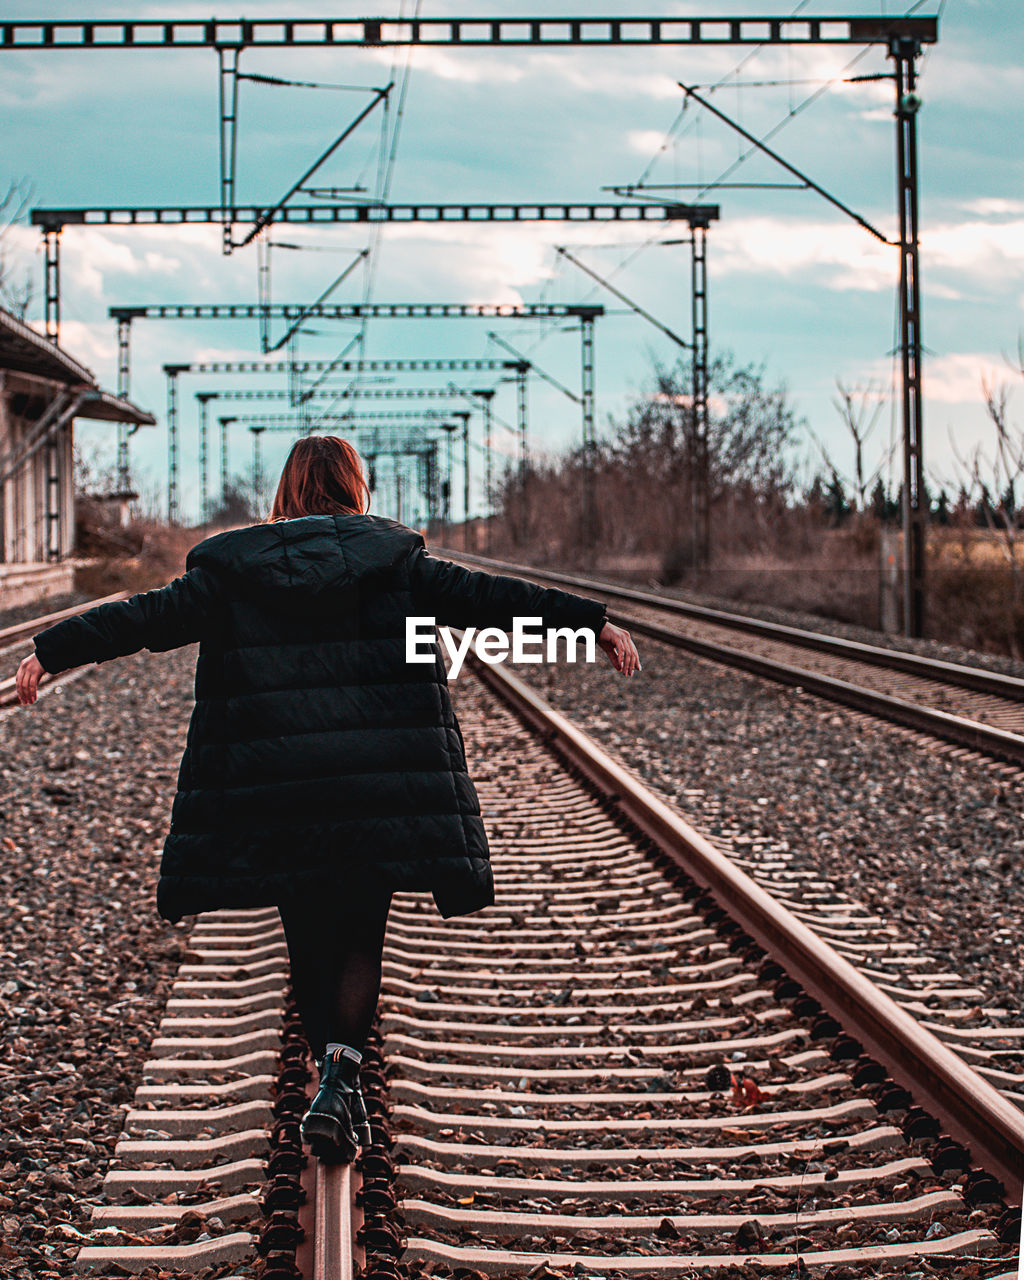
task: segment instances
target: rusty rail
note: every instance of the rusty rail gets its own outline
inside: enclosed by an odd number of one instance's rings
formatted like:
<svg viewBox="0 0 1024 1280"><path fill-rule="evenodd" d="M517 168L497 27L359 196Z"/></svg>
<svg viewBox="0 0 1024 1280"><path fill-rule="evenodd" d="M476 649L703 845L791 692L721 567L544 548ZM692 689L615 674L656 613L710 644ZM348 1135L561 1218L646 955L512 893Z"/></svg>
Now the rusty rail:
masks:
<svg viewBox="0 0 1024 1280"><path fill-rule="evenodd" d="M484 682L645 834L699 884L706 885L723 909L830 1013L863 1042L864 1048L943 1123L950 1135L970 1149L976 1161L1004 1182L1010 1200L1019 1200L1024 1190L1024 1114L795 916L775 900L585 734L517 678L497 665L484 664L473 656L470 660Z"/></svg>
<svg viewBox="0 0 1024 1280"><path fill-rule="evenodd" d="M352 1164L331 1165L316 1159L314 1181L314 1227L312 1280L351 1280L358 1269L354 1218L355 1184L357 1177Z"/></svg>
<svg viewBox="0 0 1024 1280"><path fill-rule="evenodd" d="M127 598L132 594L127 591L121 591L76 605L13 625L0 631L0 648L7 646L34 635L39 631L58 622L77 615L99 605Z"/></svg>
<svg viewBox="0 0 1024 1280"><path fill-rule="evenodd" d="M1024 766L1024 736L980 721L953 714L759 654L679 632L625 613L615 617L632 631L696 655L806 692L1019 766ZM723 625L736 626L771 639L795 643L824 652L1011 699L1024 699L1024 680L877 647L862 645L817 633L800 631L691 605L646 593L615 587L597 581L459 553L456 558L477 562L497 570L515 570L518 574L591 592L629 600Z"/></svg>
<svg viewBox="0 0 1024 1280"><path fill-rule="evenodd" d="M1024 701L1024 679L976 667L953 663L883 646L877 646L699 605L667 596L626 587L597 579L488 558L461 551L445 551L446 555L500 571L510 572L677 614L689 618L822 652L1017 701Z"/></svg>
<svg viewBox="0 0 1024 1280"><path fill-rule="evenodd" d="M121 591L46 615L24 621L0 631L0 650L30 638L41 630L56 623L83 613L96 606L128 598L131 592ZM0 679L0 708L16 704L16 676ZM69 672L62 672L58 677L45 673L40 680L40 688L52 683L67 679Z"/></svg>

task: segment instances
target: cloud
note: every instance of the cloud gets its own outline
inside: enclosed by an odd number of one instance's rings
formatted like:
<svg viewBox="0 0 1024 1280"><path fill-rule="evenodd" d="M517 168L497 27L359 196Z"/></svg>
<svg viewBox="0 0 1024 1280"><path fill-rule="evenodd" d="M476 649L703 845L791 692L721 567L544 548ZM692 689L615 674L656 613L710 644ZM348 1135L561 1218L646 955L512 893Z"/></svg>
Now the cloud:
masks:
<svg viewBox="0 0 1024 1280"><path fill-rule="evenodd" d="M711 232L710 247L711 270L716 274L752 273L795 278L814 272L814 278L834 290L877 292L894 288L899 264L894 248L875 240L853 224L774 217L751 217L724 221ZM993 285L1004 291L1006 282L1024 275L1024 220L993 222L978 218L968 221L933 224L924 228L921 235L924 288L931 297L952 300L978 294L980 285ZM874 222L882 231L895 234L884 216L875 215Z"/></svg>
<svg viewBox="0 0 1024 1280"><path fill-rule="evenodd" d="M510 62L499 53L491 54L477 50L469 54L457 51L452 54L443 48L421 47L414 51L412 70L444 80L470 84L517 84L529 73L525 63ZM394 52L388 48L372 51L373 60L390 68L394 59Z"/></svg>
<svg viewBox="0 0 1024 1280"><path fill-rule="evenodd" d="M994 197L985 197L966 202L962 206L964 210L978 217L987 218L1009 216L1013 217L1024 216L1024 200Z"/></svg>
<svg viewBox="0 0 1024 1280"><path fill-rule="evenodd" d="M644 130L632 130L628 135L628 144L630 149L646 156L650 155L661 150L666 140L666 131L646 129Z"/></svg>
<svg viewBox="0 0 1024 1280"><path fill-rule="evenodd" d="M116 361L116 342L110 324L104 326L71 319L61 322L60 345L77 360L85 365L94 373L101 385L105 385L105 371Z"/></svg>
<svg viewBox="0 0 1024 1280"><path fill-rule="evenodd" d="M980 404L984 401L984 384L995 386L1021 380L1019 373L1015 376L1013 370L1006 362L996 359L991 353L952 353L927 361L923 373L926 398L931 402L952 405Z"/></svg>
<svg viewBox="0 0 1024 1280"><path fill-rule="evenodd" d="M964 223L939 224L922 232L922 251L929 266L957 273L964 279L995 284L1003 291L1008 280L1019 279L1024 267L1024 216L1016 221L995 223L978 220Z"/></svg>
<svg viewBox="0 0 1024 1280"><path fill-rule="evenodd" d="M926 359L922 376L926 404L933 405L983 407L986 383L995 387L1020 381L1020 374L1005 360L989 352L957 352ZM884 386L890 385L893 369L891 361L879 360L867 366L850 380L854 383L874 383Z"/></svg>
<svg viewBox="0 0 1024 1280"><path fill-rule="evenodd" d="M813 271L834 289L876 292L893 287L897 265L894 251L871 238L860 228L827 222L811 222L789 218L754 217L725 221L711 233L709 253L710 268L716 275L757 274L764 276L803 277Z"/></svg>
<svg viewBox="0 0 1024 1280"><path fill-rule="evenodd" d="M548 90L555 89L561 93L582 91L588 94L627 98L682 99L675 72L678 55L663 49L644 49L643 62L635 57L623 58L622 52L595 47L581 57L579 50L549 50L526 48L511 50L493 50L486 48L449 49L430 46L419 46L413 50L411 64L413 76L423 75L450 82L475 85L535 84ZM394 49L373 50L368 56L381 65L390 68L394 65Z"/></svg>

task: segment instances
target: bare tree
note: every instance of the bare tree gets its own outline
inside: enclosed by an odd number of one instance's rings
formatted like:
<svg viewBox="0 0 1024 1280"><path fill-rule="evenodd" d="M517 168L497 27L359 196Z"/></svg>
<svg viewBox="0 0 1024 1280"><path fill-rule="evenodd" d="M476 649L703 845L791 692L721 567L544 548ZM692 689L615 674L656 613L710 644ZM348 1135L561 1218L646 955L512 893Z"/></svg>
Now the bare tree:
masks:
<svg viewBox="0 0 1024 1280"><path fill-rule="evenodd" d="M995 429L995 440L988 451L980 443L966 457L960 453L950 432L951 443L958 466L961 485L976 506L996 544L1000 549L1010 575L1011 597L1007 602L1008 625L1007 632L1012 655L1019 659L1022 655L1016 624L1024 604L1024 566L1020 547L1024 539L1024 513L1020 505L1021 488L1024 483L1024 428L1010 422L1009 410L1010 388L1006 383L996 384L986 376L981 383L988 417ZM1024 360L1019 371L1024 376Z"/></svg>
<svg viewBox="0 0 1024 1280"><path fill-rule="evenodd" d="M877 465L869 474L865 461L865 447L876 426L885 403L883 389L874 383L862 388L848 388L840 379L836 379L838 395L833 402L854 443L854 467L852 476L839 469L832 453L808 425L807 431L818 452L833 486L848 490L854 495L853 510L865 512L870 505L869 496L892 457L895 446L891 444L884 452Z"/></svg>
<svg viewBox="0 0 1024 1280"><path fill-rule="evenodd" d="M229 483L225 491L213 506L208 523L214 525L236 526L255 523L261 518L257 496L251 475L236 478Z"/></svg>
<svg viewBox="0 0 1024 1280"><path fill-rule="evenodd" d="M12 180L6 192L0 199L0 303L20 319L24 319L32 300L33 292L30 269L22 265L13 266L10 239L11 228L23 217L35 192L26 179L16 182Z"/></svg>
<svg viewBox="0 0 1024 1280"><path fill-rule="evenodd" d="M105 492L110 492L116 484L117 467L106 458L105 451L98 442L93 441L87 446L81 439L75 438L73 445L73 464L74 482L76 495L93 497Z"/></svg>
<svg viewBox="0 0 1024 1280"><path fill-rule="evenodd" d="M833 403L854 443L854 469L853 484L858 510L866 510L867 495L885 464L885 458L870 476L866 476L864 458L865 446L875 429L885 404L883 388L875 383L859 388L852 388L845 385L842 380L837 378L836 383L838 394Z"/></svg>

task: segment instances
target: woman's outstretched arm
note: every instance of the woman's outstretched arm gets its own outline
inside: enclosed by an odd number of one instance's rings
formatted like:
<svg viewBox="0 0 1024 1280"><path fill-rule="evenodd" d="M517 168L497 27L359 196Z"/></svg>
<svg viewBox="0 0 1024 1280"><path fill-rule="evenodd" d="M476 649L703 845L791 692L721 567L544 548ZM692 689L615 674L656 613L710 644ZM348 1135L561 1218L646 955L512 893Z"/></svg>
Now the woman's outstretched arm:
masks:
<svg viewBox="0 0 1024 1280"><path fill-rule="evenodd" d="M108 602L51 626L33 637L36 652L22 662L17 675L18 701L23 705L34 702L42 673L56 674L70 668L132 654L144 648L157 652L169 650L197 641L209 627L219 607L220 595L216 579L206 569L195 567L162 588L135 595L123 601Z"/></svg>
<svg viewBox="0 0 1024 1280"><path fill-rule="evenodd" d="M453 562L431 555L422 543L412 552L409 563L410 581L414 598L425 616L433 616L438 624L461 628L494 626L506 631L511 629L515 617L540 617L545 627L591 628L595 633L599 644L618 671L630 675L639 668L639 657L628 632L607 620L607 606L601 601L554 588L545 588L521 578L471 570Z"/></svg>

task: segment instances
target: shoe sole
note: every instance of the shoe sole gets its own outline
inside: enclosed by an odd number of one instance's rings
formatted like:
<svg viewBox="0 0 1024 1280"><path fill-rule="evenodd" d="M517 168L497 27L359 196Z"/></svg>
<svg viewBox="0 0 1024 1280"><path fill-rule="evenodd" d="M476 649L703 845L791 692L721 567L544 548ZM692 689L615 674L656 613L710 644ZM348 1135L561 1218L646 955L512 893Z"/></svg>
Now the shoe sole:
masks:
<svg viewBox="0 0 1024 1280"><path fill-rule="evenodd" d="M314 1113L304 1118L300 1127L302 1138L309 1145L313 1155L326 1163L351 1163L360 1149L351 1132L347 1132L341 1122L332 1116Z"/></svg>

